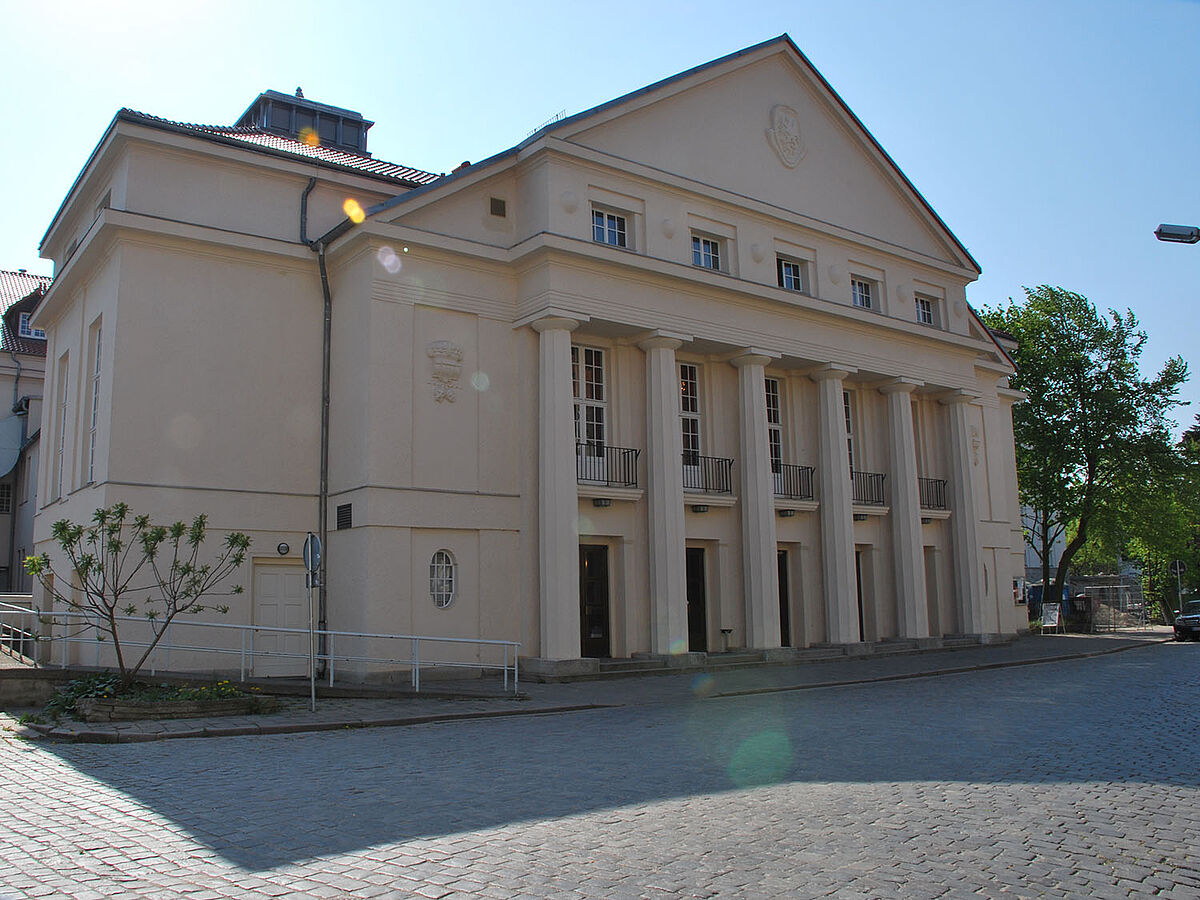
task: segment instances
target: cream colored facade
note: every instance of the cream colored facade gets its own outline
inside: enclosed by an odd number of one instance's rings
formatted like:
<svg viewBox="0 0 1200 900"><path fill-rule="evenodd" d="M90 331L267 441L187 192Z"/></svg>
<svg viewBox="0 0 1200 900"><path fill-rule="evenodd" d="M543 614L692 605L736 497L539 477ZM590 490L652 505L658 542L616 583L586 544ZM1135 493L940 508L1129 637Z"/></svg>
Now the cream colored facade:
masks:
<svg viewBox="0 0 1200 900"><path fill-rule="evenodd" d="M311 240L342 222L347 197L369 212L325 247L332 301L327 624L330 629L520 640L535 669L589 668L580 657L776 648L1017 632L1025 612L1012 598L1023 564L1011 423L1010 361L968 308L964 287L978 275L976 263L786 36L723 59L543 129L516 148L418 188L119 115L65 201L42 246L57 275L34 321L49 332L36 540L46 550L49 524L121 499L160 518L208 512L214 530L243 529L255 539L247 592L227 620L263 622L259 593L280 590L266 575L295 572L305 531L316 530L322 371L322 290L315 253L299 239L301 200L312 177L306 236ZM456 580L448 606L431 595L431 561L445 550Z"/></svg>

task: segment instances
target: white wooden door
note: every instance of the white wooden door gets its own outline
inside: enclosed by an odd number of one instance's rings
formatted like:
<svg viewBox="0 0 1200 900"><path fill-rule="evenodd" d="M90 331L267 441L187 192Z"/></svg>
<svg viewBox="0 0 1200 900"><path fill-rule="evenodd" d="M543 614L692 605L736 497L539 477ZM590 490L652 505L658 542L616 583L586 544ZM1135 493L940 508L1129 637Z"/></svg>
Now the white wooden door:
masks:
<svg viewBox="0 0 1200 900"><path fill-rule="evenodd" d="M305 583L305 569L301 566L256 566L254 577L254 622L255 626L303 629L301 633L282 633L256 630L254 637L255 654L252 672L258 676L304 676L308 674L308 601ZM264 651L275 655L261 656Z"/></svg>

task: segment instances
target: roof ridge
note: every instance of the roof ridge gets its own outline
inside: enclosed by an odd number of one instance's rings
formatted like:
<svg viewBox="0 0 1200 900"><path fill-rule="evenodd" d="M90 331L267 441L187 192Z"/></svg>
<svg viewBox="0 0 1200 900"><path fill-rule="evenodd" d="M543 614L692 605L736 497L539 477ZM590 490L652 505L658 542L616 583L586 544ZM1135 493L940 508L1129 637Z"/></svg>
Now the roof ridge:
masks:
<svg viewBox="0 0 1200 900"><path fill-rule="evenodd" d="M237 141L247 147L278 151L295 157L313 159L351 170L363 172L416 186L428 184L440 179L443 175L339 148L316 144L309 144L286 135L280 135L257 126L230 126L183 122L169 119L123 106L117 115L188 131L201 136L223 137Z"/></svg>

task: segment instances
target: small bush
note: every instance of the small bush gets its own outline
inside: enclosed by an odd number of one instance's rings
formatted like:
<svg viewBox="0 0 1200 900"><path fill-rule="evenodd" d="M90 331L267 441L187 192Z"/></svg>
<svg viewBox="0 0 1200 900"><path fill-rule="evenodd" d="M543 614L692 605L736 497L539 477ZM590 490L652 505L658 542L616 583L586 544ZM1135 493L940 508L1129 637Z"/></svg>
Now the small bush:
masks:
<svg viewBox="0 0 1200 900"><path fill-rule="evenodd" d="M42 715L48 716L56 721L65 716L74 716L77 712L76 701L87 699L116 699L127 701L151 703L184 700L198 701L248 697L255 696L226 680L208 684L194 685L174 685L166 683L151 684L138 681L122 689L120 675L115 673L97 673L80 677L66 683L58 690L44 708Z"/></svg>

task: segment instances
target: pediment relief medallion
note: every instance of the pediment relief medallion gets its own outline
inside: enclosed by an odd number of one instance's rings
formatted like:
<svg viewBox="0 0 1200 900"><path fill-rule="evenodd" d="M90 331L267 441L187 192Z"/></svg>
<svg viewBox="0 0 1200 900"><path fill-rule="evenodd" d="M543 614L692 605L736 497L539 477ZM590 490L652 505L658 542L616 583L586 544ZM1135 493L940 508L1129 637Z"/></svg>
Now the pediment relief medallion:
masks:
<svg viewBox="0 0 1200 900"><path fill-rule="evenodd" d="M802 160L806 152L806 148L802 140L799 124L799 113L789 106L778 104L771 108L770 117L771 127L766 130L767 139L785 166L795 168Z"/></svg>

